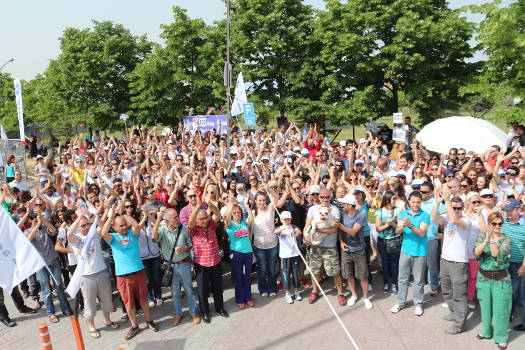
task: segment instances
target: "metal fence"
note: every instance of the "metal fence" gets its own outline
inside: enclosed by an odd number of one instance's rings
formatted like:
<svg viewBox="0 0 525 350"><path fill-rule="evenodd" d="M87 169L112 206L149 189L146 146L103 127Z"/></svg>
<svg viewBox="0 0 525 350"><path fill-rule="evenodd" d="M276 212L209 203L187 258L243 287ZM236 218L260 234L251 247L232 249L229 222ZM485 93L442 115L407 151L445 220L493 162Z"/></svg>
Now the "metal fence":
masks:
<svg viewBox="0 0 525 350"><path fill-rule="evenodd" d="M0 178L2 182L5 180L5 163L9 155L15 155L16 168L20 170L25 178L27 176L27 172L25 160L25 147L19 139L9 139L8 141L0 140L0 154L4 162L4 166L0 167Z"/></svg>

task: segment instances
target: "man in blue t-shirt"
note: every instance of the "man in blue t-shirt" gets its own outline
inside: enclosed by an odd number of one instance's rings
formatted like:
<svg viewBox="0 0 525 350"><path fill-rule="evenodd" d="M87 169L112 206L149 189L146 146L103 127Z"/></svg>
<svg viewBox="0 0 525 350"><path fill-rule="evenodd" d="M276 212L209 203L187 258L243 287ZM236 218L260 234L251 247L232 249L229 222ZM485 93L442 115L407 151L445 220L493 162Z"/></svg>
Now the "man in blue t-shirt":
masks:
<svg viewBox="0 0 525 350"><path fill-rule="evenodd" d="M146 277L142 260L140 256L139 237L140 227L136 220L128 215L123 215L116 217L113 207L108 212L108 218L102 229L101 235L111 248L115 264L117 286L131 323L131 327L125 338L127 340L131 339L139 332L139 328L136 315L135 303L135 299L138 300L145 316L147 325L150 330L157 332L158 329L151 318L147 297ZM109 232L111 226L116 232Z"/></svg>
<svg viewBox="0 0 525 350"><path fill-rule="evenodd" d="M396 304L389 310L394 314L398 313L405 305L407 296L409 278L412 272L414 278L414 289L413 296L415 308L414 312L416 316L420 316L424 313L422 307L424 292L424 276L428 251L427 236L427 230L430 224L430 215L421 209L422 196L417 190L409 195L409 202L410 208L400 213L395 233L403 235L403 239L399 263L399 286Z"/></svg>

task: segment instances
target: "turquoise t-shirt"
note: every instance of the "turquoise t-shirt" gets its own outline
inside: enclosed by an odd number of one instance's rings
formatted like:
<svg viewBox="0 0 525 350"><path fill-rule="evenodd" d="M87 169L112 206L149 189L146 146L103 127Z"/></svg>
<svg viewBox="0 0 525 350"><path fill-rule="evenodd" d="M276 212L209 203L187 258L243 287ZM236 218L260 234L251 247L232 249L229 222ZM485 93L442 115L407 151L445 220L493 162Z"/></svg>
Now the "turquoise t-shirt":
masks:
<svg viewBox="0 0 525 350"><path fill-rule="evenodd" d="M10 178L14 178L15 174L15 167L13 166L8 166L10 165L6 166L6 177Z"/></svg>
<svg viewBox="0 0 525 350"><path fill-rule="evenodd" d="M370 236L370 228L368 223L368 219L370 207L369 203L365 200L362 204L359 213L363 213L362 230L364 237L366 237Z"/></svg>
<svg viewBox="0 0 525 350"><path fill-rule="evenodd" d="M437 239L437 235L439 228L439 226L437 222L431 221L427 231L427 236L428 240L430 240ZM426 201L421 203L421 209L427 213L427 214L431 215L435 202L435 197L433 197ZM446 212L446 208L444 204L440 203L438 210L439 215L441 215L445 213Z"/></svg>
<svg viewBox="0 0 525 350"><path fill-rule="evenodd" d="M419 236L412 231L408 226L403 229L403 240L401 250L401 252L411 256L428 256L428 242L426 233L423 237ZM411 208L406 210L402 211L399 217L399 221L401 221L405 218L409 218L412 225L419 227L421 223L425 223L430 224L430 216L424 211L420 209L415 215L410 214Z"/></svg>
<svg viewBox="0 0 525 350"><path fill-rule="evenodd" d="M252 252L252 249L248 227L245 219L243 219L239 225L232 220L230 224L226 229L228 235L230 240L230 249L237 252L244 253L248 253Z"/></svg>
<svg viewBox="0 0 525 350"><path fill-rule="evenodd" d="M382 226L383 225L387 222L386 221L393 217L395 217L400 214L401 210L399 207L395 207L393 210L385 209L387 208L382 208L376 209L375 214L375 216L380 218L380 222ZM392 238L396 236L394 228L390 228L383 231L377 233L380 238L387 239ZM392 213L393 211L393 215L392 217Z"/></svg>
<svg viewBox="0 0 525 350"><path fill-rule="evenodd" d="M113 238L108 244L112 249L113 256L115 263L116 275L119 276L133 273L145 269L140 255L139 238L134 235L131 229L129 229L126 235L121 235L115 232L110 233Z"/></svg>

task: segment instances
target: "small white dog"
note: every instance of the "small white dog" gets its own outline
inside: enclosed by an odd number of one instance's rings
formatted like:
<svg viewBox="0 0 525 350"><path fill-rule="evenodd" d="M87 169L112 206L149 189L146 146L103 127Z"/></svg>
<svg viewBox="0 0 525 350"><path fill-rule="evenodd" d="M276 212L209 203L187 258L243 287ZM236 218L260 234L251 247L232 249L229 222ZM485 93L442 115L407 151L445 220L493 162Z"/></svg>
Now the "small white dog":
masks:
<svg viewBox="0 0 525 350"><path fill-rule="evenodd" d="M334 221L334 217L331 213L331 208L327 207L321 207L319 210L318 216L315 217L307 228L304 233L304 237L305 243L315 246L319 245L326 238L327 234L321 233L316 230L323 229L327 229L332 227Z"/></svg>

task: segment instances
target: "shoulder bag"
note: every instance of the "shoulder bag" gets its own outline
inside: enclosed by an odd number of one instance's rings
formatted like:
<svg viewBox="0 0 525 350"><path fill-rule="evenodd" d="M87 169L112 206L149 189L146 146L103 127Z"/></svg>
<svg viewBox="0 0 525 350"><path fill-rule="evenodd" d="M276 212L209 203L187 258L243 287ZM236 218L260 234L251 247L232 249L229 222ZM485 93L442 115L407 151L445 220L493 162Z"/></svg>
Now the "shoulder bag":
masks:
<svg viewBox="0 0 525 350"><path fill-rule="evenodd" d="M162 272L161 285L163 287L170 287L172 283L173 273L173 271L171 267L171 262L173 258L175 251L176 246L181 232L182 226L182 224L179 224L177 230L176 238L172 249L170 258L167 262L166 259L161 265L161 274Z"/></svg>

